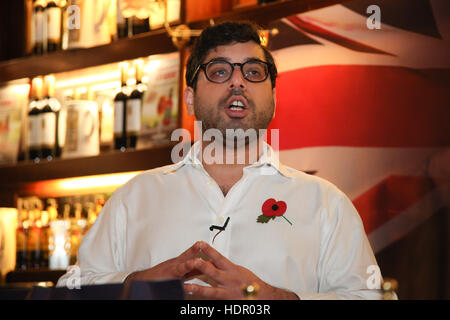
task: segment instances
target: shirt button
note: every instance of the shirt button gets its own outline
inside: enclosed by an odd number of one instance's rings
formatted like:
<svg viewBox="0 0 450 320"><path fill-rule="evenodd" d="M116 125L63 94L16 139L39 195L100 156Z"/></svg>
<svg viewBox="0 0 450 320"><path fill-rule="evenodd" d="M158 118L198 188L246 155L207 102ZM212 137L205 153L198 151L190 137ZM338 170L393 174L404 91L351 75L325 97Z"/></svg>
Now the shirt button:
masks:
<svg viewBox="0 0 450 320"><path fill-rule="evenodd" d="M218 223L223 224L225 220L224 217L220 216L217 218Z"/></svg>

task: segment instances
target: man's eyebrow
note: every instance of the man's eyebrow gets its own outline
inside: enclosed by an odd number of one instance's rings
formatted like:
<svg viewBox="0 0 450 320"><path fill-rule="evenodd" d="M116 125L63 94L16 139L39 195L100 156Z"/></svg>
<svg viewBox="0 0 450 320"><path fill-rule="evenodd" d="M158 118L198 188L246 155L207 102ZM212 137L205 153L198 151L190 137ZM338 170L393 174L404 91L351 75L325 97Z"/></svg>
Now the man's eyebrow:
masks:
<svg viewBox="0 0 450 320"><path fill-rule="evenodd" d="M213 62L218 62L225 61L231 63L232 63L231 59L226 57L215 57L206 62L206 63ZM255 57L248 57L244 59L243 63L250 61L263 61L265 60Z"/></svg>

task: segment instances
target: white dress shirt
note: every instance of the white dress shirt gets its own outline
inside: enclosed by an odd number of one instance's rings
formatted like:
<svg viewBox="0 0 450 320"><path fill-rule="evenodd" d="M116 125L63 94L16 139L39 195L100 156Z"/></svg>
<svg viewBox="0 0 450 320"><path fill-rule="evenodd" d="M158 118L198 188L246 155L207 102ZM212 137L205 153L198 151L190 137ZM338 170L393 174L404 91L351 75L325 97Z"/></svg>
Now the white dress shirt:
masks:
<svg viewBox="0 0 450 320"><path fill-rule="evenodd" d="M175 164L153 169L140 174L118 189L106 203L96 222L84 238L80 247L77 265L81 268L81 285L119 282L123 282L130 273L149 268L177 256L199 240L207 242L231 261L248 269L265 282L273 286L294 292L302 299L381 299L381 290L369 290L366 283L370 275L367 271L368 266L377 264L359 216L351 201L332 184L322 179L287 167L277 161L270 145L256 162L244 168L242 178L224 195L217 184L204 169L200 160L201 144L197 141L183 160ZM263 203L270 198L286 203L285 219L281 216L264 223L256 222L261 213ZM210 231L210 225L222 225L229 216L229 222L225 230L212 241L218 230ZM65 274L58 282L58 287L66 284L69 274Z"/></svg>

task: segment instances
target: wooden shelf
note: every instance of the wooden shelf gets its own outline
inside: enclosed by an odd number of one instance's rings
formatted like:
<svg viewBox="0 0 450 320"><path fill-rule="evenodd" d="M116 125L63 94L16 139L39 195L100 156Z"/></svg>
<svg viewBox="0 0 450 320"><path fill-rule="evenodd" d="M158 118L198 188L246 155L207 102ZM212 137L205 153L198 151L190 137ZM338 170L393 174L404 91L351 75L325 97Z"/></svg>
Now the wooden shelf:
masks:
<svg viewBox="0 0 450 320"><path fill-rule="evenodd" d="M21 191L26 190L28 184L39 181L105 174L146 170L166 165L172 164L171 157L171 152L175 142L167 145L148 149L136 150L123 152L117 151L112 151L96 156L80 158L66 159L56 159L52 161L43 161L39 163L27 162L4 166L0 166L0 206L15 206L15 199Z"/></svg>
<svg viewBox="0 0 450 320"><path fill-rule="evenodd" d="M49 53L39 56L23 57L7 61L0 62L0 83L12 80L68 71L147 56L157 54L172 52L177 50L173 44L165 29L159 29L154 31L115 41L106 45L83 49L73 49ZM263 26L273 21L287 16L344 2L346 0L286 0L258 6L243 7L211 18L217 23L232 20L251 20ZM199 21L186 21L192 29L201 29L209 25L210 18Z"/></svg>
<svg viewBox="0 0 450 320"><path fill-rule="evenodd" d="M59 159L49 162L44 161L38 164L29 162L0 167L0 206L15 206L14 199L26 184L38 181L111 173L145 170L173 163L170 158L172 145L152 149L129 151L123 153L115 151L98 156L75 159ZM54 52L38 56L23 57L7 61L0 61L0 83L12 80L74 70L152 55L177 51L165 29L157 30L112 42L106 45L83 49L74 49ZM253 21L266 28L270 22L292 15L344 2L349 0L285 0L264 5L245 7L211 17L216 24L224 21L249 20ZM199 21L185 21L191 29L202 29L210 24L210 18Z"/></svg>
<svg viewBox="0 0 450 320"><path fill-rule="evenodd" d="M10 185L11 181L18 183L24 183L47 180L93 175L134 171L145 170L169 164L171 164L171 151L174 144L169 144L165 146L148 149L136 150L121 152L116 150L96 156L67 159L56 159L52 161L48 161L44 160L39 163L30 162L30 161L0 167L1 185L5 184Z"/></svg>
<svg viewBox="0 0 450 320"><path fill-rule="evenodd" d="M159 54L177 51L166 31L162 29L112 42L106 45L83 49L74 49L58 51L38 56L32 56L19 58L3 62L0 62L0 83L12 80L68 71L136 58L155 54Z"/></svg>

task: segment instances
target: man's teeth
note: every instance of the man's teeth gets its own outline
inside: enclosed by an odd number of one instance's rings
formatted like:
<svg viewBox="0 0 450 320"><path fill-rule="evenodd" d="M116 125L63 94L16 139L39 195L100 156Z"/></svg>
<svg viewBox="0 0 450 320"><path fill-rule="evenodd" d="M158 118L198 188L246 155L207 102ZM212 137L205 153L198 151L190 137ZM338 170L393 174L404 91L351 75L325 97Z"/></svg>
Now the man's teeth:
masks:
<svg viewBox="0 0 450 320"><path fill-rule="evenodd" d="M244 104L240 101L236 100L237 101L233 101L229 108L231 110L241 110L245 109L245 108Z"/></svg>

